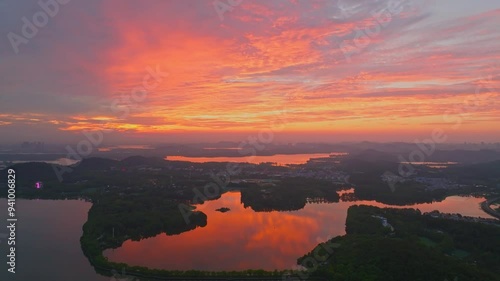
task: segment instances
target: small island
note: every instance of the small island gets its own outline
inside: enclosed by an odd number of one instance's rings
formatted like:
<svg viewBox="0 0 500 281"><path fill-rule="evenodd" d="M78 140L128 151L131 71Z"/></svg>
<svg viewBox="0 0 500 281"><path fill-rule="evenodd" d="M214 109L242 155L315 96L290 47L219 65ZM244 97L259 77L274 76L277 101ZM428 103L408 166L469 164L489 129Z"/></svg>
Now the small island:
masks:
<svg viewBox="0 0 500 281"><path fill-rule="evenodd" d="M224 207L220 208L215 210L223 213L230 211L230 208Z"/></svg>

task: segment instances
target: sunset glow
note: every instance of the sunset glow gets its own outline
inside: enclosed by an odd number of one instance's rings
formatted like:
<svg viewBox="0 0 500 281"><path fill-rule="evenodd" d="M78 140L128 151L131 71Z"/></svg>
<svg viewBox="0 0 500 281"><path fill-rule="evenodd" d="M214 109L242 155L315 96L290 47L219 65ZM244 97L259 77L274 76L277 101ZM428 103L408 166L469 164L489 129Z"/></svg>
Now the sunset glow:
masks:
<svg viewBox="0 0 500 281"><path fill-rule="evenodd" d="M100 130L110 134L107 140L118 141L124 136L154 140L177 140L180 134L187 141L237 139L260 130L274 130L280 140L298 139L333 140L411 140L428 137L435 128L443 129L452 141L500 141L499 75L500 65L500 5L498 1L483 1L479 4L463 1L369 1L365 0L337 1L318 0L314 1L244 1L219 15L212 1L150 1L146 6L134 1L113 1L74 1L60 6L59 12L27 43L14 46L6 35L0 44L0 128L8 142L40 135L43 139L63 141L72 138L87 130ZM32 18L33 13L41 9L35 1L0 3L10 16L1 16L0 33L22 35L22 17ZM279 131L273 128L276 123L282 124Z"/></svg>

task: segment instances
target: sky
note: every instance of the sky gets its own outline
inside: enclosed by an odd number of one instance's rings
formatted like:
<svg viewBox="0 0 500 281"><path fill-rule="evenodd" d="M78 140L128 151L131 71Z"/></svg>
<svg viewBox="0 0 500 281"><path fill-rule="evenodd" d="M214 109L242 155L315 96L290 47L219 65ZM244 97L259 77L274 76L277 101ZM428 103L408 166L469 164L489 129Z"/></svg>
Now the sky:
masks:
<svg viewBox="0 0 500 281"><path fill-rule="evenodd" d="M447 142L479 141L500 142L500 1L496 0L247 0L150 0L142 1L120 0L54 0L26 1L0 0L0 142L38 141L68 143L79 141L87 131L103 132L107 143L186 142L237 140L266 134L277 141L411 141L431 138L436 129L445 134Z"/></svg>

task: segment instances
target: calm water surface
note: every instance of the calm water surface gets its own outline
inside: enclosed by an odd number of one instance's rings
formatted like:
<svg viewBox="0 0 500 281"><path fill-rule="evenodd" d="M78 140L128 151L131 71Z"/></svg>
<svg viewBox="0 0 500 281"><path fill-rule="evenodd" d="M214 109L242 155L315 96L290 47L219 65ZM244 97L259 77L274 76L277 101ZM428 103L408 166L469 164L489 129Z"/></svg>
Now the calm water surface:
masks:
<svg viewBox="0 0 500 281"><path fill-rule="evenodd" d="M104 252L106 256L113 261L155 268L187 270L192 269L210 270L279 269L291 269L296 267L296 259L313 249L318 243L323 242L334 236L345 234L345 222L349 205L362 204L384 207L389 206L377 202L367 201L309 204L302 210L289 212L255 212L249 208L244 208L240 201L240 192L228 192L216 201L209 201L197 207L208 216L208 225L176 236L161 235L140 241L126 241L121 248ZM412 208L417 208L426 213L436 209L442 212L459 213L463 215L491 218L478 207L483 198L451 196L439 203L413 205ZM224 214L214 210L226 206L232 210Z"/></svg>
<svg viewBox="0 0 500 281"><path fill-rule="evenodd" d="M109 281L111 277L104 277L96 273L82 252L79 241L82 234L82 226L86 222L91 203L75 200L25 200L19 199L15 202L18 220L16 230L16 274L7 273L7 244L5 239L0 240L0 280L20 281ZM5 233L7 214L7 199L0 199L0 234Z"/></svg>
<svg viewBox="0 0 500 281"><path fill-rule="evenodd" d="M235 270L249 269L295 269L296 259L311 250L316 244L327 240L333 236L345 234L345 221L348 207L355 204L366 204L384 207L388 205L368 201L309 204L302 210L290 212L255 212L249 208L242 208L239 192L228 192L217 200L198 205L198 209L208 214L208 225L176 236L167 236L163 234L137 242L126 241L120 249L106 251L105 255L113 261L158 268L174 269ZM75 200L17 200L18 223L17 228L17 262L15 275L7 274L6 258L7 248L6 240L0 235L0 280L10 280L15 281L36 280L109 281L111 277L104 277L96 273L82 253L79 240L82 234L82 227L86 220L91 203ZM471 216L490 217L479 208L482 198L452 196L440 203L413 205L424 212L437 210ZM224 214L214 210L223 207L228 207L232 210ZM5 199L0 199L0 210L6 210L7 206ZM0 220L6 222L7 212L0 212Z"/></svg>
<svg viewBox="0 0 500 281"><path fill-rule="evenodd" d="M280 164L278 165L295 164L303 164L312 158L322 158L332 156L341 156L346 154L344 153L322 153L318 154L280 154L269 156L253 156L231 157L196 157L174 156L168 156L164 159L171 161L186 161L198 163L211 162L232 162L243 163L243 162L255 164L270 162Z"/></svg>

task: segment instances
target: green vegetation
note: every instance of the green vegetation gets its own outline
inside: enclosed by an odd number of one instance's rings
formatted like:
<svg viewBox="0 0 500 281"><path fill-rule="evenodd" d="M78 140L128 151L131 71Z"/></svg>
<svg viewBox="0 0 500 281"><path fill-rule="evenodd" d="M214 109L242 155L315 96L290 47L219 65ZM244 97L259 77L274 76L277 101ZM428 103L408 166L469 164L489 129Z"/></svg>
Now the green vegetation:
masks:
<svg viewBox="0 0 500 281"><path fill-rule="evenodd" d="M341 244L329 257L327 261L316 268L310 268L310 276L323 277L333 280L379 280L383 281L398 280L457 280L500 280L500 239L500 227L478 223L447 220L420 214L419 210L407 209L383 209L366 206L354 206L349 209L346 225L346 235L333 238L330 242ZM373 216L383 217L394 227L394 231L387 227L383 226L380 219ZM309 257L314 257L312 252L298 260L299 264Z"/></svg>
<svg viewBox="0 0 500 281"><path fill-rule="evenodd" d="M249 188L241 189L241 196L244 207L250 207L255 211L289 211L302 209L306 204L308 198L328 202L339 202L339 196L337 191L340 187L324 180L317 180L305 178L294 177L284 179L275 184L265 186L251 185Z"/></svg>
<svg viewBox="0 0 500 281"><path fill-rule="evenodd" d="M117 269L125 268L127 272L143 276L169 277L178 276L200 277L207 276L247 277L252 276L282 276L285 272L279 271L249 270L245 271L213 272L191 270L187 271L150 269L143 267L136 267L110 262L101 254L107 249L120 247L126 239L138 240L154 236L163 232L169 235L178 234L199 227L205 226L207 222L206 214L192 210L192 214L188 215L191 223L186 224L178 207L181 201L169 199L165 196L162 189L149 189L139 192L128 191L117 196L116 192L103 192L94 195L94 204L89 213L89 218L83 229L84 233L81 239L82 248L85 254L96 268L106 273L112 268ZM285 186L290 190L297 189L297 193L292 193L291 198L296 198L305 204L306 196L318 196L330 198L338 201L338 196L335 187L323 181L312 181L313 185L307 185L305 179L296 179L283 182L274 187L265 187L271 190L277 189L282 192ZM244 191L253 190L261 191L259 187L243 189ZM285 208L289 202L278 203L281 208ZM227 208L221 208L220 211L227 211Z"/></svg>
<svg viewBox="0 0 500 281"><path fill-rule="evenodd" d="M449 194L446 190L440 190L430 191L426 190L424 185L415 182L411 180L407 180L403 182L394 183L392 188L388 183L383 181L381 176L388 171L398 172L398 164L394 162L382 161L376 161L378 162L356 159L348 159L342 163L342 168L347 171L351 176L349 181L355 185L355 195L358 200L375 200L384 204L397 205L403 205L421 203L427 203L444 200Z"/></svg>
<svg viewBox="0 0 500 281"><path fill-rule="evenodd" d="M178 202L158 196L153 191L127 197L106 194L96 197L95 203L90 210L88 220L83 227L83 235L80 240L83 251L95 268L104 274L108 275L112 269L119 270L124 270L129 274L148 277L162 277L185 276L193 277L208 276L280 276L280 271L270 272L259 270L224 272L211 272L192 270L187 271L150 269L144 267L130 266L126 264L110 262L103 255L103 250L120 247L127 239L138 240L164 233L171 235L179 234L200 227L204 227L207 223L207 218L204 213L192 210L189 216L189 224L185 221L178 207Z"/></svg>
<svg viewBox="0 0 500 281"><path fill-rule="evenodd" d="M40 198L47 199L86 198L94 203L89 212L87 221L83 227L83 234L80 240L83 252L98 272L104 275L111 276L112 269L120 272L124 270L129 274L148 278L153 277L169 277L176 276L191 277L214 276L240 277L255 276L281 276L282 272L276 271L251 270L226 272L212 272L193 270L184 271L172 270L157 270L108 261L102 254L107 249L119 248L126 240L140 240L161 234L174 235L207 225L207 217L204 213L196 211L192 203L201 203L207 199L213 200L219 198L221 194L209 198L197 197L195 190L203 190L203 186L212 181L206 174L192 172L200 168L221 170L225 168L225 163L196 164L183 162L170 162L155 158L131 157L120 161L96 158L85 159L80 164L70 168L71 172L64 174L64 180L60 182L53 169L68 169L68 168L41 163L30 163L13 165L18 177L16 192L19 198ZM36 181L44 181L44 188L39 190L34 187ZM181 212L179 208L181 204L186 207ZM184 216L189 217L189 221L184 220Z"/></svg>
<svg viewBox="0 0 500 281"><path fill-rule="evenodd" d="M64 181L60 183L51 165L40 163L15 164L16 173L19 177L17 192L18 198L42 198L47 199L76 198L87 198L93 202L81 239L82 250L98 272L109 276L112 269L140 276L154 277L189 276L222 276L243 278L250 276L282 276L285 272L256 270L223 272L159 270L133 266L108 261L103 255L104 250L120 247L127 239L138 240L161 234L174 235L207 225L207 218L204 213L196 211L192 205L208 199L197 196L195 190L200 190L208 183L213 181L210 176L213 171L225 171L226 163L203 163L171 162L155 158L131 157L121 161L95 158L87 159L78 165L70 168L73 172L64 174ZM500 228L483 224L434 218L430 216L424 216L418 211L409 209L399 210L356 206L349 209L346 225L346 235L334 238L329 242L341 245L330 253L321 246L298 260L299 264L319 253L323 256L328 253L328 260L318 262L318 268L310 268L307 276L325 278L329 280L455 280L499 280L500 272ZM244 206L250 207L255 211L285 211L302 209L308 201L327 202L339 202L337 191L343 187L328 180L293 176L270 178L270 174L278 171L293 174L293 168L245 164L248 169L238 177L259 180L228 184L228 188L240 189ZM451 192L446 190L429 191L422 185L410 180L396 184L393 191L380 177L387 171L397 171L397 163L386 161L368 161L356 159L350 159L340 164L341 169L351 176L350 180L355 186L355 198L363 200L376 200L383 203L400 205L444 199ZM465 182L472 182L479 177L485 177L484 185L499 184L495 162L473 168L468 172L459 167L447 170L450 177ZM188 207L184 210L189 216L189 222L185 221L178 204ZM33 188L36 181L44 181L44 188L40 190ZM383 226L384 217L390 226ZM217 194L209 200L217 199L221 194ZM483 173L484 169L490 172L489 176ZM419 172L426 172L423 166Z"/></svg>
<svg viewBox="0 0 500 281"><path fill-rule="evenodd" d="M494 161L490 162L470 165L461 165L453 166L447 169L445 173L448 177L456 179L462 183L466 184L479 185L477 184L485 185L491 187L496 187L499 192L500 190L500 173L497 172L500 171L500 161Z"/></svg>

